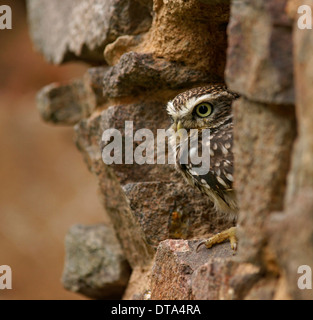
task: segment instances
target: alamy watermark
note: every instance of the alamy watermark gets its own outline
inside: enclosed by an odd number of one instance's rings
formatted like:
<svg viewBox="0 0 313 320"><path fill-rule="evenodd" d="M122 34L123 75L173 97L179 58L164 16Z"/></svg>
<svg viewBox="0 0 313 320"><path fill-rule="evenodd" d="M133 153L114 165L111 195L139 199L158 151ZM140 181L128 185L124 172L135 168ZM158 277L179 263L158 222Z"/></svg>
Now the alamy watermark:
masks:
<svg viewBox="0 0 313 320"><path fill-rule="evenodd" d="M182 128L176 131L171 128L167 130L163 129L158 129L155 138L152 131L146 128L140 129L134 132L134 126L132 121L125 121L124 136L121 131L111 128L104 131L102 137L102 141L105 146L102 151L102 158L104 163L108 165L115 164L167 164L175 164L177 161L177 151L180 151L178 160L181 164L192 165L193 174L204 175L209 172L210 164L210 129L205 129L201 130L201 140L198 129L192 129L188 131ZM173 141L169 145L166 159L167 139ZM134 143L138 144L134 149Z"/></svg>
<svg viewBox="0 0 313 320"><path fill-rule="evenodd" d="M6 5L0 5L0 30L11 29L12 29L12 10L10 6Z"/></svg>
<svg viewBox="0 0 313 320"><path fill-rule="evenodd" d="M306 29L312 29L313 25L312 24L312 8L308 5L303 5L299 7L297 11L300 16L298 19L297 24L299 29L303 30Z"/></svg>
<svg viewBox="0 0 313 320"><path fill-rule="evenodd" d="M0 290L11 289L12 289L12 270L10 266L6 265L0 265Z"/></svg>
<svg viewBox="0 0 313 320"><path fill-rule="evenodd" d="M310 266L306 265L302 265L298 267L297 273L302 275L298 278L298 280L297 284L299 289L303 290L308 289L312 289L312 270Z"/></svg>

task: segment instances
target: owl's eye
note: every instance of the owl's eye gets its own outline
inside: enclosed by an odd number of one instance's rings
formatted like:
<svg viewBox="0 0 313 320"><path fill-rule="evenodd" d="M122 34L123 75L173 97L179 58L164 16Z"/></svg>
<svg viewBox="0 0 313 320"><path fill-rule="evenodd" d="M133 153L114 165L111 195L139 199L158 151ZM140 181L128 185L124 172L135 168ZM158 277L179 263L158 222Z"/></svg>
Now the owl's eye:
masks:
<svg viewBox="0 0 313 320"><path fill-rule="evenodd" d="M195 109L196 115L202 118L208 117L213 111L213 106L209 103L202 103L198 105L197 105Z"/></svg>

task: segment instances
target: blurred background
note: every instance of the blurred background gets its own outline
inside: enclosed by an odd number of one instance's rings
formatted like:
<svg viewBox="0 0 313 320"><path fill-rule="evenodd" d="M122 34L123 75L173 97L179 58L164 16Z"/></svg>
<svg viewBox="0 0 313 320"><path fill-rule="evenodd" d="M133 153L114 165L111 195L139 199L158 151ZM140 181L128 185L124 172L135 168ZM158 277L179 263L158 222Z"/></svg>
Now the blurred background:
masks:
<svg viewBox="0 0 313 320"><path fill-rule="evenodd" d="M69 227L74 224L91 224L103 222L105 218L97 195L97 181L89 172L73 142L73 128L53 127L42 122L36 109L35 95L44 86L53 82L64 82L82 75L88 67L79 63L62 66L52 66L45 62L41 56L33 50L27 27L25 4L23 0L0 0L0 5L6 4L11 6L13 14L13 30L0 30L0 147L0 265L9 265L12 269L12 290L0 290L0 299L85 299L79 295L67 292L62 286L61 279L64 261L64 238Z"/></svg>

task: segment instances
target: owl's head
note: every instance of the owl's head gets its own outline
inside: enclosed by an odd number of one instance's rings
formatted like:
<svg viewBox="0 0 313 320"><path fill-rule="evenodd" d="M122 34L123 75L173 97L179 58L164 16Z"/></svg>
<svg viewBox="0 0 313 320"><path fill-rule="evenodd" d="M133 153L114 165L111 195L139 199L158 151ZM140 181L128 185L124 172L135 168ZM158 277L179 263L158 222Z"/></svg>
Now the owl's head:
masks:
<svg viewBox="0 0 313 320"><path fill-rule="evenodd" d="M238 95L229 91L224 85L214 85L206 87L200 87L189 90L182 93L177 96L167 104L167 111L173 123L172 127L175 131L183 128L187 130L192 129L215 129L222 125L232 117L231 104L234 99L238 98Z"/></svg>

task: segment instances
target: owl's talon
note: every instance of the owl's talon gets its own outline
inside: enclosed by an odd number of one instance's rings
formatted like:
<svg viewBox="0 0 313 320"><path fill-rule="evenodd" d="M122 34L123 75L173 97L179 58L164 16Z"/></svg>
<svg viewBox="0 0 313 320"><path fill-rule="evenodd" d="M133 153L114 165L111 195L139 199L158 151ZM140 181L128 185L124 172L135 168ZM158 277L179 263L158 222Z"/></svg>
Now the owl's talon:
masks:
<svg viewBox="0 0 313 320"><path fill-rule="evenodd" d="M232 235L231 234L230 238L229 238L232 250L236 251L238 246L238 241L235 235L236 234Z"/></svg>
<svg viewBox="0 0 313 320"><path fill-rule="evenodd" d="M232 227L215 235L208 239L200 242L197 247L196 250L197 253L198 251L200 246L205 245L208 249L212 247L213 245L224 242L224 241L230 239L231 249L235 251L237 250L238 242L236 235L236 227Z"/></svg>
<svg viewBox="0 0 313 320"><path fill-rule="evenodd" d="M203 245L205 245L207 240L203 240L205 241L201 241L198 245L196 249L197 254L199 252L199 248Z"/></svg>

